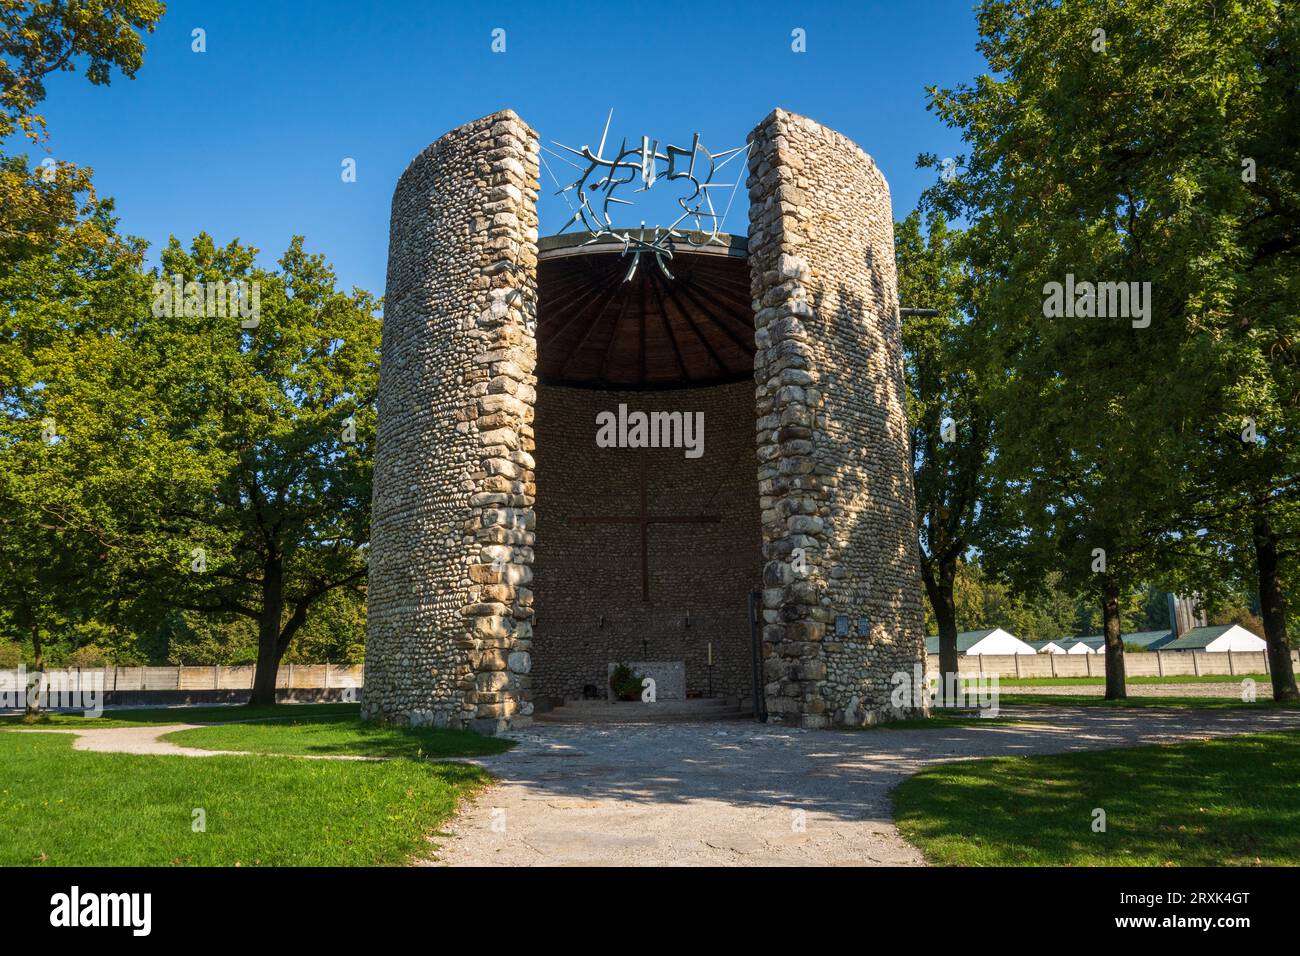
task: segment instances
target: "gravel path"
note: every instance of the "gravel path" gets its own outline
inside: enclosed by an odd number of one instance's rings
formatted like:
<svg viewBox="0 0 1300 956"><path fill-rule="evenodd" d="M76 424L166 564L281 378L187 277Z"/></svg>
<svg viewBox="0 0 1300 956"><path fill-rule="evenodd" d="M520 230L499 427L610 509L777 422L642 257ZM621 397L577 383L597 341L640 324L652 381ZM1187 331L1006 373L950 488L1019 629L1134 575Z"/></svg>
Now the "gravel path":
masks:
<svg viewBox="0 0 1300 956"><path fill-rule="evenodd" d="M209 750L182 746L159 738L177 731L189 730L212 724L175 724L104 728L73 727L69 728L46 727L18 728L6 728L0 732L23 733L59 733L76 735L72 749L92 752L195 757L230 756L286 756L317 760L377 761L387 758L356 755L304 754L282 755L233 750Z"/></svg>
<svg viewBox="0 0 1300 956"><path fill-rule="evenodd" d="M183 730L196 729L199 725L183 723L109 728L58 728L54 727L6 728L5 732L20 733L60 733L77 735L72 748L83 751L151 755L168 755L198 757L210 757L220 752L184 747L159 739L164 735Z"/></svg>
<svg viewBox="0 0 1300 956"><path fill-rule="evenodd" d="M458 865L921 865L920 853L901 838L891 820L888 790L925 766L968 757L1032 754L1115 747L1300 727L1300 711L1116 710L1080 707L1018 709L1004 706L1003 716L1032 716L1034 724L984 724L957 728L845 732L805 731L742 722L600 725L554 724L514 735L520 746L504 754L477 761L499 780L460 814L428 863Z"/></svg>

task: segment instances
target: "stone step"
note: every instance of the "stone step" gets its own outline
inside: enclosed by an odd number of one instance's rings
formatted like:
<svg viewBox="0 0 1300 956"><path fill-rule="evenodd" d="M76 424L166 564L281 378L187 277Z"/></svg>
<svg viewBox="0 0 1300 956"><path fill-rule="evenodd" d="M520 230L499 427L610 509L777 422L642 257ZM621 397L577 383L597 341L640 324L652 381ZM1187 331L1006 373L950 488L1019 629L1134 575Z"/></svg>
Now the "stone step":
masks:
<svg viewBox="0 0 1300 956"><path fill-rule="evenodd" d="M735 699L713 698L681 701L661 701L651 704L638 701L571 701L545 712L536 712L535 719L540 722L555 723L632 723L674 721L678 722L752 719L752 712L740 706Z"/></svg>

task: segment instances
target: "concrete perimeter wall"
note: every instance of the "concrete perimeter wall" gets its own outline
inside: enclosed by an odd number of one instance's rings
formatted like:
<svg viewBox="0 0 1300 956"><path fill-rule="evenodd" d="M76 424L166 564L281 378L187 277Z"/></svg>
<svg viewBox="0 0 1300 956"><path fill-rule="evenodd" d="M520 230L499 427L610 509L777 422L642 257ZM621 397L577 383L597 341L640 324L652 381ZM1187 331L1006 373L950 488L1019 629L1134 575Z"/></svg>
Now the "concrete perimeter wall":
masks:
<svg viewBox="0 0 1300 956"><path fill-rule="evenodd" d="M236 703L246 701L252 689L254 669L251 665L239 666L180 666L80 668L47 668L44 672L46 685L53 689L87 688L103 694L106 704L169 704ZM363 665L305 664L285 664L277 671L277 700L306 702L360 701L363 678ZM19 687L20 671L0 669L0 691Z"/></svg>

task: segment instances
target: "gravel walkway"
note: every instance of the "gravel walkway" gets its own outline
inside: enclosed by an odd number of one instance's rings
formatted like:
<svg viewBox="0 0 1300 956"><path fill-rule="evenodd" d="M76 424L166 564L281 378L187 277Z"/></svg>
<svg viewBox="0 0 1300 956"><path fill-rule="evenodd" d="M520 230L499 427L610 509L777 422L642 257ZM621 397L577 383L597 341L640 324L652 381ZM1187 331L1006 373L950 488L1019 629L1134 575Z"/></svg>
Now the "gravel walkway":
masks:
<svg viewBox="0 0 1300 956"><path fill-rule="evenodd" d="M73 745L74 750L97 752L202 757L213 756L220 752L184 747L159 739L164 735L183 730L196 729L199 725L183 723L109 728L64 728L52 727L6 728L4 732L21 733L60 733L77 735Z"/></svg>
<svg viewBox="0 0 1300 956"><path fill-rule="evenodd" d="M378 761L386 758L356 755L304 754L283 755L233 750L209 750L182 746L159 738L172 733L212 725L178 723L174 724L105 728L67 727L4 728L0 732L21 733L59 733L76 735L72 749L92 752L195 757L230 756L285 756L316 760Z"/></svg>
<svg viewBox="0 0 1300 956"><path fill-rule="evenodd" d="M514 735L520 746L504 754L479 760L500 781L461 812L429 863L459 865L922 865L920 853L900 837L891 820L888 790L925 766L968 757L1034 754L1135 745L1300 727L1300 711L1116 710L1080 707L1018 709L1004 706L1003 716L1032 716L1034 724L984 724L957 728L845 732L805 731L742 722L600 725L554 724Z"/></svg>

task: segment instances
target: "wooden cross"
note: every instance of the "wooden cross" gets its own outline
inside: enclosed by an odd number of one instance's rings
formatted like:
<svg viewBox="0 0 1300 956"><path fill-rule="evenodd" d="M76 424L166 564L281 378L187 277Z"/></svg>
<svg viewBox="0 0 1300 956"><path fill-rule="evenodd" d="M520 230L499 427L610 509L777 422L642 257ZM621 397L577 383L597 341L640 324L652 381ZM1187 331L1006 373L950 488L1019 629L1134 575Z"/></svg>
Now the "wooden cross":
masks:
<svg viewBox="0 0 1300 956"><path fill-rule="evenodd" d="M634 524L640 527L640 552L642 599L645 604L650 604L648 562L648 532L651 524L717 524L721 519L716 515L649 515L646 471L643 463L639 473L639 499L640 505L638 514L605 516L585 515L571 517L570 521L577 523L596 524L600 523L617 524Z"/></svg>

